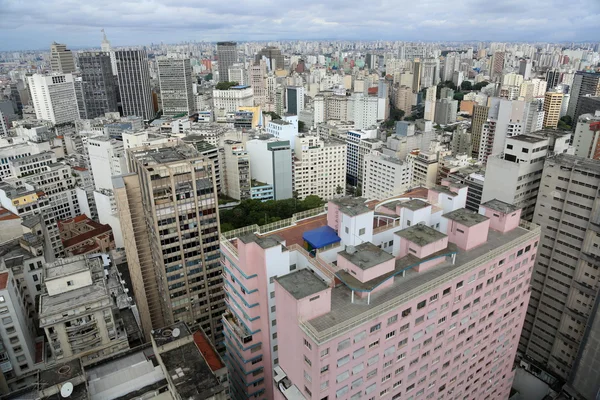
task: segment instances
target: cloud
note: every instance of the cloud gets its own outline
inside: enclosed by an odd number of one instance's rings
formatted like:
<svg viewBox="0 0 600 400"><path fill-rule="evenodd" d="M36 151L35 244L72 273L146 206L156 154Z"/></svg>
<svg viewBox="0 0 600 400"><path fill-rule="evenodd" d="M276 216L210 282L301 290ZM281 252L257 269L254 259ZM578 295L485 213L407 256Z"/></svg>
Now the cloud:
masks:
<svg viewBox="0 0 600 400"><path fill-rule="evenodd" d="M366 2L362 0L307 0L300 2L290 2L283 0L260 0L227 2L219 0L106 0L99 2L72 0L0 0L0 50L46 49L52 41L64 42L71 47L98 47L101 39L100 29L104 28L114 46L140 45L160 42L173 43L184 41L318 39L431 41L483 40L504 41L596 41L597 22L600 17L600 0L570 0L567 8L562 0L465 0L458 2L443 0L377 0Z"/></svg>

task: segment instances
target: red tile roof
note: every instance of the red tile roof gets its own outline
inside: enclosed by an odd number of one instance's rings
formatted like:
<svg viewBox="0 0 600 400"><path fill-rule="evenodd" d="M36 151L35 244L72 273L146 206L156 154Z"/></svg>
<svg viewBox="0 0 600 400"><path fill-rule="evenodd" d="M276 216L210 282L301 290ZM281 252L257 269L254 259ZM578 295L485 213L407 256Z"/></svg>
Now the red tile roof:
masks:
<svg viewBox="0 0 600 400"><path fill-rule="evenodd" d="M225 366L213 347L208 340L202 331L199 330L194 333L193 336L194 341L198 349L201 353L209 366L213 372L215 372L225 367Z"/></svg>
<svg viewBox="0 0 600 400"><path fill-rule="evenodd" d="M9 276L8 272L4 272L0 274L0 290L6 289L6 288L8 281Z"/></svg>
<svg viewBox="0 0 600 400"><path fill-rule="evenodd" d="M10 211L9 210L2 207L0 207L0 221L9 220L20 219L20 217Z"/></svg>

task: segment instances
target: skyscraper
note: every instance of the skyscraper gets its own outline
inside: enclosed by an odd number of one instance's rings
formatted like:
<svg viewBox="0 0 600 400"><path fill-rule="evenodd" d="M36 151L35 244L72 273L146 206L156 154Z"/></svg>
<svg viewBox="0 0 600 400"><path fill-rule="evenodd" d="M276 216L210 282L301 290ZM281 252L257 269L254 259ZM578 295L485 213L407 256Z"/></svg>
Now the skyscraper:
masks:
<svg viewBox="0 0 600 400"><path fill-rule="evenodd" d="M524 80L527 80L531 78L531 74L532 64L530 59L521 59L519 62L519 74L523 76Z"/></svg>
<svg viewBox="0 0 600 400"><path fill-rule="evenodd" d="M195 113L195 101L193 93L192 80L192 70L189 58L163 58L158 60L158 69L163 115L169 117L181 114L191 115Z"/></svg>
<svg viewBox="0 0 600 400"><path fill-rule="evenodd" d="M420 59L415 59L413 65L413 80L412 89L415 93L420 91L421 87L422 64Z"/></svg>
<svg viewBox="0 0 600 400"><path fill-rule="evenodd" d="M531 298L519 346L519 352L524 355L526 360L557 378L567 380L574 391L586 395L577 398L594 399L599 388L598 369L598 316L600 312L598 308L598 250L600 243L598 228L600 221L597 211L600 206L598 191L600 184L600 161L562 154L547 159L544 165L533 222L542 226L541 241L531 283Z"/></svg>
<svg viewBox="0 0 600 400"><path fill-rule="evenodd" d="M288 113L298 115L304 108L304 87L300 86L288 86L286 90L286 108Z"/></svg>
<svg viewBox="0 0 600 400"><path fill-rule="evenodd" d="M55 124L60 124L72 122L80 118L77 102L77 98L74 85L73 74L65 74L47 75L35 74L27 78L37 119L50 121Z"/></svg>
<svg viewBox="0 0 600 400"><path fill-rule="evenodd" d="M88 119L92 119L103 115L107 112L113 112L118 111L116 87L116 82L112 70L111 59L109 53L101 52L85 52L79 54L79 60L81 75L83 82L83 88L85 107Z"/></svg>
<svg viewBox="0 0 600 400"><path fill-rule="evenodd" d="M129 49L115 51L119 89L122 107L122 112L124 116L139 116L146 120L152 119L154 114L147 55L146 50L140 49L137 50Z"/></svg>
<svg viewBox="0 0 600 400"><path fill-rule="evenodd" d="M53 42L50 48L50 58L51 68L54 73L61 74L73 73L76 69L72 51L67 49L65 44L61 44Z"/></svg>
<svg viewBox="0 0 600 400"><path fill-rule="evenodd" d="M130 173L113 179L114 192L120 217L127 258L143 330L145 336L149 337L151 329L178 321L183 321L194 327L201 327L218 348L223 343L221 315L225 308L221 265L219 259L219 226L213 161L200 155L194 146L172 143L127 150Z"/></svg>
<svg viewBox="0 0 600 400"><path fill-rule="evenodd" d="M217 45L218 67L219 77L219 82L229 81L228 73L229 67L236 63L238 58L237 55L237 42L218 42Z"/></svg>
<svg viewBox="0 0 600 400"><path fill-rule="evenodd" d="M579 71L575 75L570 93L570 99L567 114L572 117L575 122L579 116L584 113L579 111L580 105L580 99L586 95L595 96L600 96L600 73L591 73Z"/></svg>
<svg viewBox="0 0 600 400"><path fill-rule="evenodd" d="M554 91L550 91L545 94L543 106L544 110L544 119L543 126L546 127L556 128L559 122L563 98L563 93Z"/></svg>
<svg viewBox="0 0 600 400"><path fill-rule="evenodd" d="M505 52L495 52L492 57L491 61L490 70L490 77L494 80L498 81L500 79L504 66Z"/></svg>
<svg viewBox="0 0 600 400"><path fill-rule="evenodd" d="M267 64L271 72L277 69L284 69L284 57L281 52L279 48L272 46L267 46L258 53L255 58L255 64L259 64L261 59L264 57L266 57L268 61Z"/></svg>
<svg viewBox="0 0 600 400"><path fill-rule="evenodd" d="M481 140L483 130L488 118L489 111L489 107L485 106L475 105L473 108L473 114L471 127L472 139L472 158L478 158L479 156Z"/></svg>

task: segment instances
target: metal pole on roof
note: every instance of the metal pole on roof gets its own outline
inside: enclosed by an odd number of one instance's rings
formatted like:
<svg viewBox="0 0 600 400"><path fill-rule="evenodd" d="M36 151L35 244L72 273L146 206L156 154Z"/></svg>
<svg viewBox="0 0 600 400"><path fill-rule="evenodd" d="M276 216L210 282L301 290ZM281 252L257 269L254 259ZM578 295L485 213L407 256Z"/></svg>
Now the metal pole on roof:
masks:
<svg viewBox="0 0 600 400"><path fill-rule="evenodd" d="M351 302L353 305L354 301L354 290L352 290L351 295Z"/></svg>

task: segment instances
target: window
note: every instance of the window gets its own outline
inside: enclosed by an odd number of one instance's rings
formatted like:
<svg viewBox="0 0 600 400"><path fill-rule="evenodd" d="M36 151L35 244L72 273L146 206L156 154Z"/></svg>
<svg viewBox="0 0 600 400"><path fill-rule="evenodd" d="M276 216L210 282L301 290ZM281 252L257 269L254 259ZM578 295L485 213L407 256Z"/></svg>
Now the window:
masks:
<svg viewBox="0 0 600 400"><path fill-rule="evenodd" d="M463 286L463 281L461 281L456 284L456 289L462 288Z"/></svg>
<svg viewBox="0 0 600 400"><path fill-rule="evenodd" d="M366 338L366 331L362 331L360 332L354 336L354 340L353 338L354 343L358 343L357 342Z"/></svg>
<svg viewBox="0 0 600 400"><path fill-rule="evenodd" d="M312 366L312 363L310 359L305 355L304 356L304 361L310 366Z"/></svg>
<svg viewBox="0 0 600 400"><path fill-rule="evenodd" d="M361 228L359 231L359 236L360 236L364 235L366 230L365 228Z"/></svg>
<svg viewBox="0 0 600 400"><path fill-rule="evenodd" d="M379 355L375 355L371 357L367 360L367 365L369 366L374 364L375 363L379 360Z"/></svg>
<svg viewBox="0 0 600 400"><path fill-rule="evenodd" d="M393 316L388 318L387 324L389 325L393 323L397 322L398 318L398 315L397 314Z"/></svg>
<svg viewBox="0 0 600 400"><path fill-rule="evenodd" d="M310 350L312 350L312 346L310 342L309 343L307 339L304 339L304 346L308 348Z"/></svg>
<svg viewBox="0 0 600 400"><path fill-rule="evenodd" d="M320 354L320 357L324 357L328 355L329 353L329 348L325 348L327 349L322 350Z"/></svg>
<svg viewBox="0 0 600 400"><path fill-rule="evenodd" d="M71 280L72 281L67 281L67 286L73 286L74 284L75 283Z"/></svg>
<svg viewBox="0 0 600 400"><path fill-rule="evenodd" d="M370 349L374 348L378 346L380 342L381 341L377 340L368 345L369 349Z"/></svg>
<svg viewBox="0 0 600 400"><path fill-rule="evenodd" d="M420 302L417 305L417 309L419 310L425 307L426 305L426 300L424 300Z"/></svg>
<svg viewBox="0 0 600 400"><path fill-rule="evenodd" d="M337 351L341 351L349 347L351 343L349 338L338 343Z"/></svg>
<svg viewBox="0 0 600 400"><path fill-rule="evenodd" d="M438 300L439 296L440 295L436 294L432 296L431 296L429 300L430 302L430 303Z"/></svg>
<svg viewBox="0 0 600 400"><path fill-rule="evenodd" d="M342 366L349 362L350 360L350 356L348 355L343 357L339 359L338 358L337 365L338 367Z"/></svg>
<svg viewBox="0 0 600 400"><path fill-rule="evenodd" d="M366 351L365 347L361 347L353 352L353 359L359 358L360 357L366 353Z"/></svg>
<svg viewBox="0 0 600 400"><path fill-rule="evenodd" d="M336 378L336 383L340 383L349 378L350 374L351 373L347 370L339 374Z"/></svg>
<svg viewBox="0 0 600 400"><path fill-rule="evenodd" d="M307 381L312 382L312 379L310 375L305 371L304 372L304 376Z"/></svg>
<svg viewBox="0 0 600 400"><path fill-rule="evenodd" d="M381 323L379 323L375 325L370 328L370 333L373 333L377 331L381 328Z"/></svg>
<svg viewBox="0 0 600 400"><path fill-rule="evenodd" d="M327 372L329 369L329 365L324 365L326 366L321 367L320 372L321 374Z"/></svg>
<svg viewBox="0 0 600 400"><path fill-rule="evenodd" d="M391 338L395 336L396 335L396 331L394 330L395 331L388 332L386 335L386 340Z"/></svg>

